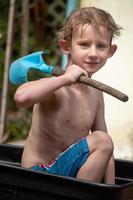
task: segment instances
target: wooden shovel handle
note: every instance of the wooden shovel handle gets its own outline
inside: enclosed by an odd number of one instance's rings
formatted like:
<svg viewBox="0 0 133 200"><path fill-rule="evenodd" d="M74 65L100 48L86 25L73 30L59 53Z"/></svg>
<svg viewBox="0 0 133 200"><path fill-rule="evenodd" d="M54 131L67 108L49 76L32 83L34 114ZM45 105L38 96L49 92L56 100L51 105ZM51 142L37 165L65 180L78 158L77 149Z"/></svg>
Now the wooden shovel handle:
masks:
<svg viewBox="0 0 133 200"><path fill-rule="evenodd" d="M86 76L82 76L79 78L79 82L82 83L86 84L97 89L109 94L110 95L111 95L116 98L124 102L128 101L128 96L120 91L105 84L90 78L84 77ZM53 71L52 75L53 74L55 76L59 76L64 74L65 72L66 71L59 68L54 68Z"/></svg>

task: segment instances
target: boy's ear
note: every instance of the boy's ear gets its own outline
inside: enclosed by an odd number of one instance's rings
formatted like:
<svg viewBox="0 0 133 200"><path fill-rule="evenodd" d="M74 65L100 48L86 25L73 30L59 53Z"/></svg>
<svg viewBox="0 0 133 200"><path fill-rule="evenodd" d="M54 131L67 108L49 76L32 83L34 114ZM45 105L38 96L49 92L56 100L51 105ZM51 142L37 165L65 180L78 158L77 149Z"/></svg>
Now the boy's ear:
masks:
<svg viewBox="0 0 133 200"><path fill-rule="evenodd" d="M109 58L113 56L117 49L117 45L115 44L114 44L110 46L108 58Z"/></svg>
<svg viewBox="0 0 133 200"><path fill-rule="evenodd" d="M60 40L59 40L58 44L61 50L64 54L69 54L69 46L68 41L67 41L64 39Z"/></svg>

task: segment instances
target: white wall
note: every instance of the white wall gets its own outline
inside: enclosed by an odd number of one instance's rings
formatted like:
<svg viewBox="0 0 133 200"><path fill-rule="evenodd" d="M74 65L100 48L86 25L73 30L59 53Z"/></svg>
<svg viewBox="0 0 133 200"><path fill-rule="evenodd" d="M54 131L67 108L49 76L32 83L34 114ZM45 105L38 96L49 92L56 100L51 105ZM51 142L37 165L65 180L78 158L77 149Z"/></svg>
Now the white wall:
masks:
<svg viewBox="0 0 133 200"><path fill-rule="evenodd" d="M118 49L116 53L113 57L109 59L107 63L102 70L96 73L93 77L95 79L105 83L125 93L129 96L129 102L124 103L110 96L105 94L106 119L109 132L111 133L115 146L115 157L133 159L133 88L133 54L132 56L133 42L133 1L131 0L122 1L120 0L115 1L107 0L81 0L81 7L86 6L93 6L101 8L106 10L110 12L117 24L120 24L124 29L121 36L113 41L118 45Z"/></svg>

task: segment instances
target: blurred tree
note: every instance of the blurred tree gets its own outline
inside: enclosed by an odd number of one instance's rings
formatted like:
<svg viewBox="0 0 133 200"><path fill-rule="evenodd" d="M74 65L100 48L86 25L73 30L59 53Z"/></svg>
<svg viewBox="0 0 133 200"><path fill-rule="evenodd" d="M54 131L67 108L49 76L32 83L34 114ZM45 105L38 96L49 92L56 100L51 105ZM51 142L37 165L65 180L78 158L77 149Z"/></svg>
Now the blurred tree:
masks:
<svg viewBox="0 0 133 200"><path fill-rule="evenodd" d="M4 139L6 135L4 135L5 127L6 118L7 102L8 85L8 75L9 67L11 59L12 46L13 38L13 31L14 23L15 7L15 0L10 0L9 10L8 25L7 39L6 46L5 61L4 65L4 69L3 86L1 100L1 104L0 121L0 143L1 143L6 139Z"/></svg>
<svg viewBox="0 0 133 200"><path fill-rule="evenodd" d="M28 49L29 43L28 45L29 35L29 0L23 0L22 3L22 12L21 21L22 19L21 28L21 56L28 54L29 48Z"/></svg>
<svg viewBox="0 0 133 200"><path fill-rule="evenodd" d="M15 4L16 8L15 16L14 39L12 52L13 56L13 60L14 60L26 54L34 52L39 50L45 51L49 50L50 53L45 58L47 63L51 65L60 65L61 61L61 53L57 47L57 43L56 32L61 25L65 18L66 0L57 1L51 0L28 0L20 1L22 0L17 0ZM8 17L7 13L9 12L9 6L10 0L4 1L6 0L1 0L0 5L0 96L1 98L2 86L3 74L6 44L7 32ZM10 128L10 124L15 125L15 120L19 121L17 124L23 120L25 125L25 129L28 133L28 129L30 121L29 118L30 114L26 114L29 112L31 112L32 108L26 109L25 117L22 119L23 112L18 109L15 104L13 100L14 93L17 87L9 83L8 98L8 102L7 106L8 112L6 128L6 132L11 133ZM32 71L30 74L31 79L37 79L44 76L44 74L37 72ZM17 115L16 112L20 112ZM22 125L19 126L22 127ZM20 134L22 133L17 133Z"/></svg>

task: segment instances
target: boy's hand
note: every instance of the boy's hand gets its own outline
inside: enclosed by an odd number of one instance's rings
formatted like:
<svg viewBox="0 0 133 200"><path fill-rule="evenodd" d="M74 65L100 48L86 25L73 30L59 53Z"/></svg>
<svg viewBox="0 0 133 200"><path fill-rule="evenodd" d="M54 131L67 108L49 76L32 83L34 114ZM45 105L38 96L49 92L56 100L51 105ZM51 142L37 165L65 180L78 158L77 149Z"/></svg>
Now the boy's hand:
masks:
<svg viewBox="0 0 133 200"><path fill-rule="evenodd" d="M68 66L64 75L67 79L68 84L66 85L71 85L76 82L77 82L79 78L81 75L88 76L87 72L77 65L73 65L75 64Z"/></svg>

